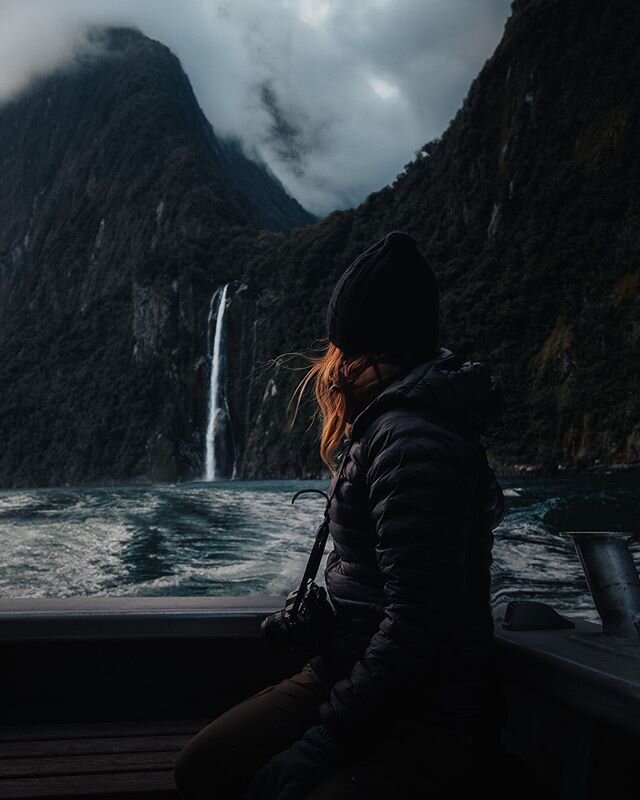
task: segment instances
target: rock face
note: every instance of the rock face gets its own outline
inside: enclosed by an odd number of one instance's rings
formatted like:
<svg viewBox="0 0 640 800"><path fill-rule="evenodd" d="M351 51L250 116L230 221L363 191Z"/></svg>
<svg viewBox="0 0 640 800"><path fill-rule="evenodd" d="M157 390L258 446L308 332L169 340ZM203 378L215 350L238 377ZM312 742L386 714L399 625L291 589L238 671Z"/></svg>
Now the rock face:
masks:
<svg viewBox="0 0 640 800"><path fill-rule="evenodd" d="M442 297L442 342L466 358L488 362L503 381L509 406L504 432L488 443L493 462L505 469L516 465L589 467L596 464L627 464L640 462L640 194L640 166L636 154L640 138L640 7L631 0L585 3L575 0L516 0L500 44L472 84L465 101L442 137L426 145L390 186L371 195L358 209L338 213L289 235L275 250L252 263L249 279L259 283L274 275L271 338L257 356L309 347L324 334L324 312L333 285L350 260L389 229L403 229L415 236L437 273ZM300 448L279 446L275 432L286 415L286 404L299 374L279 376L279 395L269 401L245 472L257 476L266 467L265 441L281 451L275 460L293 474L299 467L291 462Z"/></svg>
<svg viewBox="0 0 640 800"><path fill-rule="evenodd" d="M259 239L262 228L275 231L306 224L315 219L284 191L267 169L248 160L233 142L220 141L203 115L177 59L164 46L128 29L98 34L105 54L43 80L0 110L0 427L3 444L0 460L0 485L53 485L66 482L197 477L201 471L203 418L207 408L206 319L211 292L239 271L231 261L219 256L229 241L246 239Z"/></svg>
<svg viewBox="0 0 640 800"><path fill-rule="evenodd" d="M326 477L318 452L318 423L309 394L293 427L290 399L306 364L298 358L274 360L279 354L323 348L325 308L336 280L352 258L391 228L414 234L437 273L442 295L442 343L466 358L489 362L503 382L509 404L504 432L490 442L490 457L500 466L626 464L640 460L640 334L639 142L640 10L634 0L516 0L502 40L442 137L425 145L391 185L369 196L361 206L314 222L262 167L250 163L235 145L222 142L205 121L176 59L162 46L128 30L108 34L109 56L47 79L0 111L0 387L0 485L44 485L84 481L193 479L203 475L208 383L207 322L212 293L229 282L227 392L238 478Z"/></svg>

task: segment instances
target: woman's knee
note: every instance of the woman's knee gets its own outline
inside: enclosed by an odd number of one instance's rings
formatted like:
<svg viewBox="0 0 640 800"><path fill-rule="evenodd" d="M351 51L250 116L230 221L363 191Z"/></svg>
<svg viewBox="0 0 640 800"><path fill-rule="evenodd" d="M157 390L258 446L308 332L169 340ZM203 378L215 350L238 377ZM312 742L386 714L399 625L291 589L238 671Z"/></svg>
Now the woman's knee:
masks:
<svg viewBox="0 0 640 800"><path fill-rule="evenodd" d="M189 741L178 755L173 770L175 784L184 800L197 800L201 797L206 797L210 800L212 796L212 788L215 784L224 782L224 775L229 766L229 743L228 738L220 734L215 721L207 726Z"/></svg>
<svg viewBox="0 0 640 800"><path fill-rule="evenodd" d="M188 753L183 749L179 754L174 764L173 771L174 782L181 796L186 799L197 796L194 792L197 782L195 777L196 771L194 768L195 764Z"/></svg>
<svg viewBox="0 0 640 800"><path fill-rule="evenodd" d="M177 788L185 800L197 800L200 796L212 797L213 787L223 787L231 796L233 786L275 753L287 747L303 735L304 730L319 719L318 706L326 694L326 689L316 681L312 673L305 668L301 672L263 689L232 707L208 725L189 742L178 756L174 768L174 777Z"/></svg>

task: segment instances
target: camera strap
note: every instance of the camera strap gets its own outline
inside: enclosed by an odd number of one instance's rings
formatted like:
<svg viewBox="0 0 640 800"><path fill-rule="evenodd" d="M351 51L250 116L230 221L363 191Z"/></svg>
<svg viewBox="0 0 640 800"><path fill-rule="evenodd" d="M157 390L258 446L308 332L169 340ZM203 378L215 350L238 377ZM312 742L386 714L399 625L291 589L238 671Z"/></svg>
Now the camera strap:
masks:
<svg viewBox="0 0 640 800"><path fill-rule="evenodd" d="M300 585L292 610L292 615L295 616L299 609L306 588L309 581L313 581L317 574L326 545L329 531L329 517L328 510L344 468L347 458L347 454L351 440L347 440L346 446L343 452L340 469L331 487L327 500L324 513L324 519L318 529L317 533Z"/></svg>

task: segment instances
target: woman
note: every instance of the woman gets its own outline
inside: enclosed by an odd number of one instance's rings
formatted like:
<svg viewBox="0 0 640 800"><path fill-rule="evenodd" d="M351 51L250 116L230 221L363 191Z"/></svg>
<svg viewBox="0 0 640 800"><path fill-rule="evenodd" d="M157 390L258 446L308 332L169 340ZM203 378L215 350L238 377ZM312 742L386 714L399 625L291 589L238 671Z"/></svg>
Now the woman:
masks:
<svg viewBox="0 0 640 800"><path fill-rule="evenodd" d="M319 453L334 475L328 514L333 547L326 562L325 580L329 597L342 625L333 639L296 674L238 704L209 725L188 744L176 764L176 782L184 798L241 798L261 800L386 797L459 797L488 778L498 746L501 711L492 662L493 622L490 605L490 571L493 530L504 517L504 499L479 438L500 424L503 407L499 386L483 363L463 362L439 343L437 280L410 235L394 230L356 258L336 284L327 313L328 345L299 386L299 398L312 379L323 422ZM336 476L333 457L344 440L340 471Z"/></svg>

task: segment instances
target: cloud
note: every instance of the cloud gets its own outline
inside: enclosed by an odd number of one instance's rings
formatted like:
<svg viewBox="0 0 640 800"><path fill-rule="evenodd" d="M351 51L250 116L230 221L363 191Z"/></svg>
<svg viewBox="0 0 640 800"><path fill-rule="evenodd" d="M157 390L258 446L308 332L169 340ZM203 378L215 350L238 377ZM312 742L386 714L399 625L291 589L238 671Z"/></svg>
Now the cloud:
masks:
<svg viewBox="0 0 640 800"><path fill-rule="evenodd" d="M460 105L470 83L498 43L509 11L509 0L295 0L0 0L0 101L16 95L35 77L66 64L86 43L85 33L89 25L131 25L167 45L180 59L206 115L219 135L239 137L248 153L264 160L287 188L307 209L319 214L357 204L370 193L391 182L424 143L441 134Z"/></svg>

